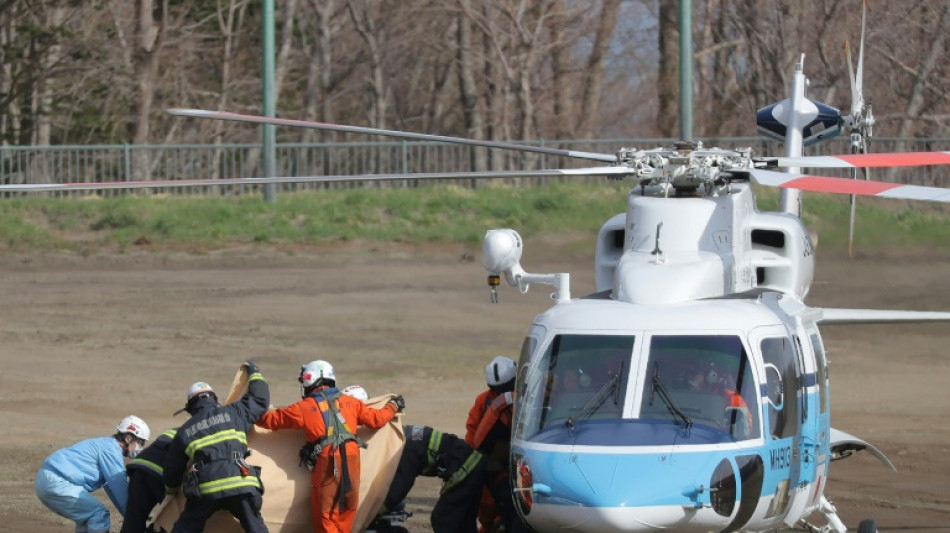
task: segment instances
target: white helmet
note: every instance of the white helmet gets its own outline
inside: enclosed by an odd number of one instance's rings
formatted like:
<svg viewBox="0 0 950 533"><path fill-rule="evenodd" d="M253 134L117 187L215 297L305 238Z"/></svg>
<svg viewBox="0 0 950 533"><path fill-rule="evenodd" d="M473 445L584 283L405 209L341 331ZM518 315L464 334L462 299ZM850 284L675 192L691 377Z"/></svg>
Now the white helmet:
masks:
<svg viewBox="0 0 950 533"><path fill-rule="evenodd" d="M118 424L116 428L119 433L126 434L131 434L144 441L148 441L150 437L150 430L145 421L138 417L133 415L130 415L123 418Z"/></svg>
<svg viewBox="0 0 950 533"><path fill-rule="evenodd" d="M302 366L298 380L305 389L310 387L322 379L335 381L335 373L333 367L328 362L321 360L314 360Z"/></svg>
<svg viewBox="0 0 950 533"><path fill-rule="evenodd" d="M485 367L485 375L486 381L489 386L498 386L506 383L515 378L516 370L516 363L510 358L503 356L497 356Z"/></svg>
<svg viewBox="0 0 950 533"><path fill-rule="evenodd" d="M186 400L190 401L194 398L202 394L216 394L212 388L208 383L204 382L196 382L190 386L188 391Z"/></svg>
<svg viewBox="0 0 950 533"><path fill-rule="evenodd" d="M346 395L351 396L365 403L369 399L368 394L362 386L358 385L351 385L346 387L342 390L342 394Z"/></svg>

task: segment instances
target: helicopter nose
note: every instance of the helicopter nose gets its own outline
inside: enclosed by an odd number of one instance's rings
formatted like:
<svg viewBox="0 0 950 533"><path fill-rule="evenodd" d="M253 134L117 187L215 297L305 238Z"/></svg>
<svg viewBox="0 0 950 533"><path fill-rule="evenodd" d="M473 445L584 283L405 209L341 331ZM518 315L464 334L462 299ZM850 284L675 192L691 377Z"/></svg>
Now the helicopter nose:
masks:
<svg viewBox="0 0 950 533"><path fill-rule="evenodd" d="M744 459L733 462L728 455L710 461L701 454L679 454L675 457L640 454L636 456L612 456L604 454L525 454L515 452L514 489L522 516L538 531L556 530L583 533L634 533L669 529L683 532L720 530L730 524L746 523L755 509L760 495L761 478L751 473L755 464ZM639 472L643 477L631 478L617 473ZM740 481L739 472L744 466L751 472ZM538 472L531 470L535 465L542 465Z"/></svg>

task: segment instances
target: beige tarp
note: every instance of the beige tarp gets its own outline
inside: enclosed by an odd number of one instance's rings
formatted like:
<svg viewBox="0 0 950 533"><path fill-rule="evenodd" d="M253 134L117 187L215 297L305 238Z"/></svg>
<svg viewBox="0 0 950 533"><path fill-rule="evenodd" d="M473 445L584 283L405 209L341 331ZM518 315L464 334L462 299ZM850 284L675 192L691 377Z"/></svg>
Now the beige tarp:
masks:
<svg viewBox="0 0 950 533"><path fill-rule="evenodd" d="M310 471L299 465L299 450L305 441L302 430L269 431L256 427L248 435L248 447L253 451L247 462L262 469L261 479L265 489L263 497L262 516L271 533L309 533L313 531L310 507ZM360 426L358 437L369 445L361 453L360 504L354 524L354 531L361 531L366 528L383 502L396 469L405 438L402 431L400 414L379 431ZM185 499L181 493L173 497L168 497L153 510L151 518L156 526L171 531L175 521L184 508ZM205 531L209 533L239 533L243 531L238 521L222 510L208 521ZM225 405L238 400L247 391L247 375L243 367L236 375ZM384 395L367 400L367 406L382 408L393 395Z"/></svg>

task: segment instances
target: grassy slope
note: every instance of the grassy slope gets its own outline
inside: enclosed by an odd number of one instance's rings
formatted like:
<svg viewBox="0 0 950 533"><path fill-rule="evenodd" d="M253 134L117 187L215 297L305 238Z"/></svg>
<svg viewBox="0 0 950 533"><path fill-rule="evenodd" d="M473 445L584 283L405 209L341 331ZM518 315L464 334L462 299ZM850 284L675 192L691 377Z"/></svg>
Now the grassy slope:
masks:
<svg viewBox="0 0 950 533"><path fill-rule="evenodd" d="M255 243L298 246L331 244L355 240L406 243L459 243L477 247L487 228L512 226L527 238L534 235L565 236L565 240L588 240L610 216L624 211L627 184L610 182L592 185L552 184L524 189L495 184L474 189L444 186L403 189L355 189L279 194L274 205L265 204L258 195L235 197L200 197L134 196L104 199L89 197L78 199L27 198L0 200L0 250L19 252L70 250L82 253L96 253L109 251L183 249L199 252ZM883 248L950 248L950 210L925 204L862 199L859 203L856 245L865 250ZM819 233L822 247L844 247L848 233L848 198L825 195L805 195L805 224ZM778 202L775 191L760 191L759 209L774 209Z"/></svg>

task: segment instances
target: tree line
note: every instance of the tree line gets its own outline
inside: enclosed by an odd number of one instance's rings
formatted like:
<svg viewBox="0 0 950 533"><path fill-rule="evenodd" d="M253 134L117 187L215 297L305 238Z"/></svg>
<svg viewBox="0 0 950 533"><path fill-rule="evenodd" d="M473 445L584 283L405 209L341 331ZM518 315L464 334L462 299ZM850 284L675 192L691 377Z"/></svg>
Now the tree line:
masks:
<svg viewBox="0 0 950 533"><path fill-rule="evenodd" d="M494 140L676 137L678 133L678 0L275 0L277 116ZM257 142L259 127L172 117L162 110L171 107L191 107L259 114L261 107L262 0L0 0L0 141L5 145L209 143ZM861 27L861 0L693 0L694 136L754 136L754 110L786 97L792 68L804 52L809 97L848 110L852 101L844 43L849 40L856 59ZM877 136L950 137L950 2L943 0L868 0L864 64L865 98L873 103ZM344 141L333 133L277 128L279 142Z"/></svg>

